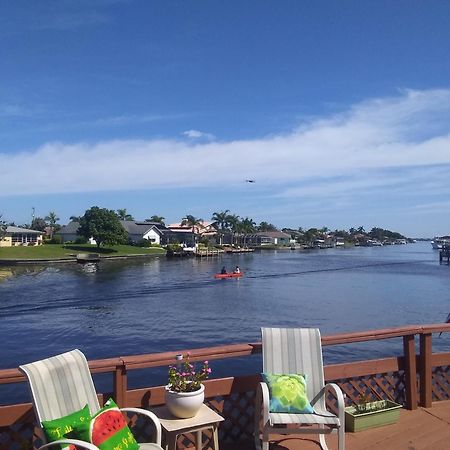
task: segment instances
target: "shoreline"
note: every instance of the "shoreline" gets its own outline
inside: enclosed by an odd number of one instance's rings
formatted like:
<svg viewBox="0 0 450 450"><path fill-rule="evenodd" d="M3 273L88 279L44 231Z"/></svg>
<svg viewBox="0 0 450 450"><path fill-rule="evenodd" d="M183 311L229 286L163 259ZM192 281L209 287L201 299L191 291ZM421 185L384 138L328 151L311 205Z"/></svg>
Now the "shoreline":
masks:
<svg viewBox="0 0 450 450"><path fill-rule="evenodd" d="M83 264L79 263L76 256L68 258L57 258L49 259L51 258L39 259L22 259L18 258L12 259L0 259L0 266L21 265L32 265L60 263L72 263ZM100 260L132 259L137 259L152 258L156 256L166 256L162 253L155 253L153 254L138 254L102 256L100 256Z"/></svg>

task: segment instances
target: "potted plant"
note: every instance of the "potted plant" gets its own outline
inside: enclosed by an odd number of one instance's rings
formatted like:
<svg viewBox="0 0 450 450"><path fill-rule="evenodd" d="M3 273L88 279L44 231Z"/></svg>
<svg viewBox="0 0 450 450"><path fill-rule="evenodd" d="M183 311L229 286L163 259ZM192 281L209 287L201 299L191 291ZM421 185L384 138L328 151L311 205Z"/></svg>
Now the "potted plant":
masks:
<svg viewBox="0 0 450 450"><path fill-rule="evenodd" d="M376 401L368 397L368 395L360 394L357 404L345 408L345 419L346 431L356 432L389 424L396 423L399 417L401 405L390 400L380 400Z"/></svg>
<svg viewBox="0 0 450 450"><path fill-rule="evenodd" d="M189 418L195 416L203 403L204 399L204 386L201 382L207 379L211 372L208 361L204 361L203 365L199 370L189 361L189 352L184 360L183 355L177 355L177 361L183 361L175 365L169 367L168 374L168 383L166 387L166 394L165 398L167 407L172 414L179 418Z"/></svg>

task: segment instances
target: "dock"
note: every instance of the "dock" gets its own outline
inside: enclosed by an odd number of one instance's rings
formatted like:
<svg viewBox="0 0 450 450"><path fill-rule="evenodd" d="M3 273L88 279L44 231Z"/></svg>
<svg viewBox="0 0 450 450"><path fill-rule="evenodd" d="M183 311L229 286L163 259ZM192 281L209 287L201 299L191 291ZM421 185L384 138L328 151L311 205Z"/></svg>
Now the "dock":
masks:
<svg viewBox="0 0 450 450"><path fill-rule="evenodd" d="M207 249L199 249L194 253L196 257L216 257L224 253L224 251L219 249L211 249L205 248Z"/></svg>
<svg viewBox="0 0 450 450"><path fill-rule="evenodd" d="M450 246L445 245L442 248L439 252L439 259L440 263L442 263L446 261L447 264L450 264Z"/></svg>
<svg viewBox="0 0 450 450"><path fill-rule="evenodd" d="M223 251L226 253L250 253L254 252L254 249L252 248L246 248L248 247L243 248L225 247L224 247Z"/></svg>

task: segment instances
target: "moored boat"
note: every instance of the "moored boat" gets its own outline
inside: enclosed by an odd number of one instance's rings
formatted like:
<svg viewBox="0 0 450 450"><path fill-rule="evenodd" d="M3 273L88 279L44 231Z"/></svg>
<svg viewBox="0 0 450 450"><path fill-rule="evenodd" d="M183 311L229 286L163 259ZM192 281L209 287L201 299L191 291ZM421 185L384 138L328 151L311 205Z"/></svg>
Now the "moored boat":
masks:
<svg viewBox="0 0 450 450"><path fill-rule="evenodd" d="M441 249L445 246L450 246L450 236L435 236L431 242L431 244L433 249Z"/></svg>

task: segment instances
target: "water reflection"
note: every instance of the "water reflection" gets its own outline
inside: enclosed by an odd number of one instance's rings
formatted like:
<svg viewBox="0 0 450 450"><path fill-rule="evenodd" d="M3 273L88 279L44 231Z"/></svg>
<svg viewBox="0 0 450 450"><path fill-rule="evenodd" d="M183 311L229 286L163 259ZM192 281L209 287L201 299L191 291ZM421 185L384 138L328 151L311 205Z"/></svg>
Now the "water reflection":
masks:
<svg viewBox="0 0 450 450"><path fill-rule="evenodd" d="M81 267L84 273L94 273L98 271L99 269L99 264L95 262L89 262L81 264Z"/></svg>

